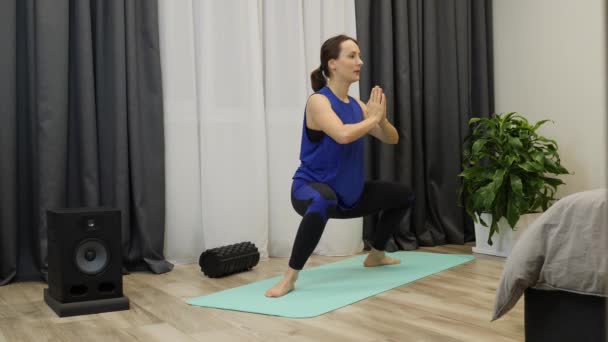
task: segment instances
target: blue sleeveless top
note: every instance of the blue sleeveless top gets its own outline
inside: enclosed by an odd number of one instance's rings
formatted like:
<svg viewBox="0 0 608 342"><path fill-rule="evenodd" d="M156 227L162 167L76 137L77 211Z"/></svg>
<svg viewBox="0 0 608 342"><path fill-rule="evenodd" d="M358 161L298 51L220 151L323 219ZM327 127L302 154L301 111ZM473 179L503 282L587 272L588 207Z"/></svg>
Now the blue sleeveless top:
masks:
<svg viewBox="0 0 608 342"><path fill-rule="evenodd" d="M364 186L364 141L362 137L348 144L340 144L324 133L320 141L311 141L306 130L306 110L305 110L302 134L300 158L301 164L292 179L299 179L308 182L317 182L324 183L331 187L336 193L339 206L346 209L352 208L358 201ZM316 92L325 96L329 101L333 110L344 124L354 124L363 120L362 110L358 102L353 98L349 96L349 103L340 100L327 86Z"/></svg>

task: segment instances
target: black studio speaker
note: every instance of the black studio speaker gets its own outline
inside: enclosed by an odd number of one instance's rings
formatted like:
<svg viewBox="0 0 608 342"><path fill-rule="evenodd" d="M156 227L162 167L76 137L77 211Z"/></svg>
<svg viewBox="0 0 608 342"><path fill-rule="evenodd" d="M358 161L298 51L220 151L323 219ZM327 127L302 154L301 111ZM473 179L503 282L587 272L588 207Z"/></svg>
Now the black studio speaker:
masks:
<svg viewBox="0 0 608 342"><path fill-rule="evenodd" d="M80 208L76 209L47 210L48 237L48 289L44 290L44 301L60 316L71 316L129 309L129 300L123 294L121 240L121 213L118 209L96 208Z"/></svg>

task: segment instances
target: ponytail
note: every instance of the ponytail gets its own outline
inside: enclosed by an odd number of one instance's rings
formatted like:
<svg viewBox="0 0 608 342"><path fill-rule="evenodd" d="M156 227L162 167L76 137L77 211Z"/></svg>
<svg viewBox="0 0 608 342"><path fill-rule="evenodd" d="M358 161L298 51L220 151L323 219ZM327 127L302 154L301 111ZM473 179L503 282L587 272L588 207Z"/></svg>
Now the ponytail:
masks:
<svg viewBox="0 0 608 342"><path fill-rule="evenodd" d="M320 67L316 69L311 73L311 82L312 88L315 92L320 90L321 89L325 86L326 86L327 82L322 70L321 71L321 67Z"/></svg>
<svg viewBox="0 0 608 342"><path fill-rule="evenodd" d="M328 39L322 44L320 54L320 67L314 70L311 74L311 84L314 91L318 91L327 85L327 79L331 76L328 68L328 64L331 59L338 59L341 49L341 43L347 40L351 40L358 45L358 42L354 39L345 35L339 35Z"/></svg>

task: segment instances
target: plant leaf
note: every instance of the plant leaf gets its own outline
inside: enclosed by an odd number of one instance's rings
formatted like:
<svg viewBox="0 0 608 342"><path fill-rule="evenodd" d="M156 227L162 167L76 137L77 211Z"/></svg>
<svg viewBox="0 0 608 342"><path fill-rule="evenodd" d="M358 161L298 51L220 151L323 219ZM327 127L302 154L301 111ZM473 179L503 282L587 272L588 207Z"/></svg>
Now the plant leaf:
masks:
<svg viewBox="0 0 608 342"><path fill-rule="evenodd" d="M474 155L479 154L479 153L487 142L488 141L484 139L480 139L474 142L472 146L472 154Z"/></svg>
<svg viewBox="0 0 608 342"><path fill-rule="evenodd" d="M469 125L470 125L477 122L481 120L481 118L475 117L473 119L472 117L469 121Z"/></svg>
<svg viewBox="0 0 608 342"><path fill-rule="evenodd" d="M514 147L516 150L521 149L523 149L523 145L519 138L517 137L509 137L509 142L510 146Z"/></svg>
<svg viewBox="0 0 608 342"><path fill-rule="evenodd" d="M554 122L551 120L545 119L547 120L543 120L539 121L533 126L532 131L535 131L541 126L545 123L548 122Z"/></svg>
<svg viewBox="0 0 608 342"><path fill-rule="evenodd" d="M510 177L511 190L515 195L523 198L524 197L523 188L523 184L520 177L515 174L511 174Z"/></svg>
<svg viewBox="0 0 608 342"><path fill-rule="evenodd" d="M545 183L550 185L551 186L555 189L560 185L565 184L562 180L557 178L544 177L542 178Z"/></svg>

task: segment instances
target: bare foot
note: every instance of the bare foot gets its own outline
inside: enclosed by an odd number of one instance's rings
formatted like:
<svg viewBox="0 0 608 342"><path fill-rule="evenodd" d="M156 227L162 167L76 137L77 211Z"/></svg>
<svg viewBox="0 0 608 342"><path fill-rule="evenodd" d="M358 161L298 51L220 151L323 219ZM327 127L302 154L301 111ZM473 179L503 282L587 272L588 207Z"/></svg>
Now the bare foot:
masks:
<svg viewBox="0 0 608 342"><path fill-rule="evenodd" d="M364 267L373 267L387 265L400 264L401 260L387 256L381 251L372 250L368 255L364 262Z"/></svg>
<svg viewBox="0 0 608 342"><path fill-rule="evenodd" d="M283 278L276 284L265 292L265 296L268 297L280 297L294 290L295 286L295 282L290 281Z"/></svg>
<svg viewBox="0 0 608 342"><path fill-rule="evenodd" d="M299 271L295 270L290 267L283 278L276 284L265 292L265 296L270 297L280 297L290 292L295 289L295 283L298 277Z"/></svg>

